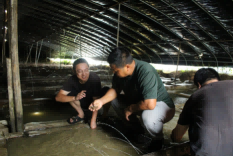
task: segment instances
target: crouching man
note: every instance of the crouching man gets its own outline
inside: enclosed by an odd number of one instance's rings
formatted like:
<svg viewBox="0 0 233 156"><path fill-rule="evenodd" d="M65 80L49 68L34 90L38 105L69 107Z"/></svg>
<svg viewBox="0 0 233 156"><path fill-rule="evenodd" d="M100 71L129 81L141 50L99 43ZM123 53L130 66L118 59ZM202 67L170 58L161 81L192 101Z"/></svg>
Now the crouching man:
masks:
<svg viewBox="0 0 233 156"><path fill-rule="evenodd" d="M128 121L128 125L132 125L131 133L139 133L140 126L140 122L137 122L136 114L141 116L142 124L144 127L152 137L153 139L149 147L149 151L153 151L160 150L163 145L163 124L169 121L173 118L175 111L174 103L167 92L155 68L148 63L134 59L130 53L130 52L125 49L121 48L117 48L112 51L108 57L108 62L110 66L114 73L114 76L112 82L112 88L101 98L96 100L90 105L89 109L95 112L97 110L107 103L111 101L111 104L114 109L119 117ZM124 92L124 95L119 93ZM137 130L138 132L134 131Z"/></svg>
<svg viewBox="0 0 233 156"><path fill-rule="evenodd" d="M100 97L101 91L101 84L100 79L97 74L93 72L89 72L89 65L88 63L85 59L81 58L76 60L73 64L73 70L75 74L75 75L71 76L64 84L62 89L60 90L55 99L59 102L69 102L74 109L78 112L78 115L67 120L70 124L72 124L83 121L85 115L83 109L89 111L88 108L91 103L96 99ZM90 126L93 130L97 127L96 122L98 111L93 111L91 119Z"/></svg>
<svg viewBox="0 0 233 156"><path fill-rule="evenodd" d="M191 154L197 156L233 156L233 151L232 147L233 143L233 134L232 136L233 128L233 95L232 97L233 89L233 80L219 81L220 79L219 75L214 69L210 68L202 68L195 73L194 80L195 85L199 88L195 93L194 92L185 104L182 112L180 115L177 126L175 128L172 132L171 139L176 142L180 141L188 128L191 150Z"/></svg>

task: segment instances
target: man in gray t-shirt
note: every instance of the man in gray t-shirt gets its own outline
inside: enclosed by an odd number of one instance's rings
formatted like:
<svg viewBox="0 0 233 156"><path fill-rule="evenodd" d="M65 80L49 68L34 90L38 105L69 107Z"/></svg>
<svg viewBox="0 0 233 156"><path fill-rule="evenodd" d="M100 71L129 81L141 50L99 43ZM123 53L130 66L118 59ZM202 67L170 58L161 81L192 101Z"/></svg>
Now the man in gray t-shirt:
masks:
<svg viewBox="0 0 233 156"><path fill-rule="evenodd" d="M194 81L199 89L189 98L184 107L179 119L176 127L173 131L171 137L175 141L179 141L188 128L191 149L192 155L199 156L228 156L233 155L233 134L232 136L233 128L233 95L232 97L233 89L233 80L223 81L219 81L220 79L217 72L210 68L206 69L202 68L195 73Z"/></svg>

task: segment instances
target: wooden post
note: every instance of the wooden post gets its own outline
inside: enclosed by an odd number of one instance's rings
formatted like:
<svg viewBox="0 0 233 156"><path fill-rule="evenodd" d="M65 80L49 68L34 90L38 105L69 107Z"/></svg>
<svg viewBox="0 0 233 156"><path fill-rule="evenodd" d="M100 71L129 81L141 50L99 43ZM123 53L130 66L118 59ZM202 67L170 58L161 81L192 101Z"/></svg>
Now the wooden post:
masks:
<svg viewBox="0 0 233 156"><path fill-rule="evenodd" d="M50 36L50 42L49 46L50 50L49 58L51 59L51 41L52 43L51 38Z"/></svg>
<svg viewBox="0 0 233 156"><path fill-rule="evenodd" d="M10 37L11 31L10 33L11 30L10 17L11 19L10 14L10 8L11 8L10 4L10 0L6 0L7 8L7 19L8 23L7 21L8 32L8 36L9 42L8 41L9 45L8 43L9 49L8 47L9 51L8 49L9 56L8 54L9 58L11 58L10 50L11 44L11 35Z"/></svg>
<svg viewBox="0 0 233 156"><path fill-rule="evenodd" d="M12 78L12 72L11 63L11 59L7 58L6 59L7 73L8 89L8 94L9 106L10 120L11 126L11 130L12 132L16 132L15 121L14 106L13 93Z"/></svg>
<svg viewBox="0 0 233 156"><path fill-rule="evenodd" d="M33 45L33 43L29 51L25 64L27 64L29 56L30 56L30 64L31 62L31 52Z"/></svg>
<svg viewBox="0 0 233 156"><path fill-rule="evenodd" d="M32 56L30 53L30 64L32 62L31 60L31 56Z"/></svg>
<svg viewBox="0 0 233 156"><path fill-rule="evenodd" d="M35 64L37 68L37 55L38 45L38 41L36 47L35 60Z"/></svg>
<svg viewBox="0 0 233 156"><path fill-rule="evenodd" d="M40 48L37 59L36 64L38 64L39 59L41 51L41 50L43 43L43 39L42 39Z"/></svg>
<svg viewBox="0 0 233 156"><path fill-rule="evenodd" d="M3 6L4 10L4 14L3 27L4 30L3 33L2 48L2 64L4 67L5 57L5 47L6 43L4 42L6 42L7 28L7 1L4 0L4 8Z"/></svg>
<svg viewBox="0 0 233 156"><path fill-rule="evenodd" d="M177 66L174 80L175 86L176 84L176 80L178 68L179 62L180 51L181 47L181 43L180 42L179 47L178 55Z"/></svg>
<svg viewBox="0 0 233 156"><path fill-rule="evenodd" d="M61 40L60 42L60 70L61 68Z"/></svg>
<svg viewBox="0 0 233 156"><path fill-rule="evenodd" d="M18 0L10 0L10 36L9 34L10 40L10 52L12 67L13 86L14 92L14 98L16 113L17 122L16 123L17 131L19 132L23 132L23 109L22 105L21 88L20 80L19 67L18 48Z"/></svg>
<svg viewBox="0 0 233 156"><path fill-rule="evenodd" d="M119 41L119 37L120 23L120 8L121 4L119 4L118 13L118 21L117 34L117 46L118 48Z"/></svg>
<svg viewBox="0 0 233 156"><path fill-rule="evenodd" d="M47 52L45 52L45 57L46 59L45 60L47 64Z"/></svg>

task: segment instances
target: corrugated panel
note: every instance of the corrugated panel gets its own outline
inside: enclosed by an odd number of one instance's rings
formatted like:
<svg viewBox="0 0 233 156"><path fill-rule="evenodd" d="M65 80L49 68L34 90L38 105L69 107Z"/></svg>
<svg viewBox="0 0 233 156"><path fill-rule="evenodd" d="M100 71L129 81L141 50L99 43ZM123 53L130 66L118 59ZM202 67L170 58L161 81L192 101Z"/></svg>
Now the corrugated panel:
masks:
<svg viewBox="0 0 233 156"><path fill-rule="evenodd" d="M195 0L191 1L183 0L124 0L119 1L113 0L85 0L81 1L71 0L18 0L19 22L19 40L20 44L28 49L33 43L33 52L35 52L37 42L41 43L43 38L43 44L42 53L47 53L52 51L53 55L59 57L58 52L63 48L70 52L63 55L80 55L91 56L102 59L106 58L111 48L116 46L118 19L118 3L121 3L121 9L119 41L119 46L123 46L130 50L135 57L149 62L160 63L176 64L179 48L181 46L180 64L190 65L197 61L197 65L202 65L206 62L210 62L214 65L219 65L223 64L232 65L233 63L232 55L233 51L233 15L232 11L233 3L231 0L217 1L219 0ZM4 11L3 5L0 1L1 6L0 10ZM3 13L0 17L3 21Z"/></svg>

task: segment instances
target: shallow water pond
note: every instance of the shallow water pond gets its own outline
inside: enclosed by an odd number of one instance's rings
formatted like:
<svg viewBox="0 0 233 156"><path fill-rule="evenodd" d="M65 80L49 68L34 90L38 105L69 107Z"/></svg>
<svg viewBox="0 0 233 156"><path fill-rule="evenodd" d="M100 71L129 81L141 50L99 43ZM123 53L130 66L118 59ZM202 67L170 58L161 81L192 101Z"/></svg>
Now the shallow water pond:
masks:
<svg viewBox="0 0 233 156"><path fill-rule="evenodd" d="M88 125L80 127L79 124L70 126L67 130L62 129L58 132L50 133L52 134L43 135L32 137L25 137L14 139L9 140L7 144L8 151L8 155L11 156L54 156L62 155L63 156L84 156L82 155L93 156L120 156L129 155L134 156L139 155L133 147L125 140L119 137L110 132L115 130L110 128L109 133L105 131L102 126L98 126L97 130L91 130ZM76 113L69 104L60 103L58 104L49 105L44 104L40 105L30 105L24 107L24 123L35 121L47 121L65 119L72 116L77 114ZM170 135L172 130L176 126L179 115L187 98L180 97L175 93L186 93L190 94L194 92L195 88L190 86L189 87L182 87L172 88L168 89L170 95L174 101L176 105L176 113L173 119L169 122L164 125L164 135L166 147L172 144L170 139ZM187 132L181 142L187 141L188 137ZM109 115L115 114L111 107ZM145 154L145 150L139 149Z"/></svg>
<svg viewBox="0 0 233 156"><path fill-rule="evenodd" d="M135 142L130 142L135 146L133 148L130 144L126 139L122 139L121 135L115 130L111 128L106 129L103 125L98 125L98 128L92 131L87 124L74 124L76 125L69 126L65 128L59 128L59 132L54 132L50 134L31 137L25 137L14 139L9 140L7 144L8 152L9 156L32 156L30 155L39 156L55 156L62 155L67 156L74 155L84 155L91 156L89 155L112 156L120 156L129 155L134 156L139 155L138 153L134 148L137 148L145 154L146 154L146 150L139 145L135 145ZM164 125L164 131L165 146L167 147L172 145L171 141L170 136L172 130L176 125L179 115L183 107L183 104L177 104L176 107L176 112L174 118L169 122ZM188 140L188 136L186 132L181 142L184 142Z"/></svg>
<svg viewBox="0 0 233 156"><path fill-rule="evenodd" d="M72 129L55 132L51 134L44 135L32 137L25 137L14 139L9 140L7 144L8 146L8 155L11 156L53 156L57 155L66 156L106 156L110 156L129 155L134 156L138 155L134 148L130 144L119 138L114 137L104 131L100 127L92 131L88 126L83 126L73 125Z"/></svg>

